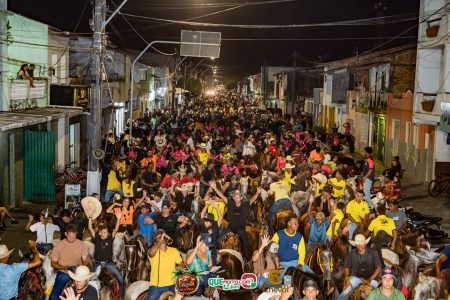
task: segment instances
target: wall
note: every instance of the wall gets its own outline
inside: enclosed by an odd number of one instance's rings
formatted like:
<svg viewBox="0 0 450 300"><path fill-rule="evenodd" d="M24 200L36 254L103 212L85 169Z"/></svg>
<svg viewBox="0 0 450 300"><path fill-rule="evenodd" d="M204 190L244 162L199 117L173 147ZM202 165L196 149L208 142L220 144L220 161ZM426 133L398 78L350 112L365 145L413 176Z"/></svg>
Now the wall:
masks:
<svg viewBox="0 0 450 300"><path fill-rule="evenodd" d="M49 78L50 84L67 84L69 81L69 50L68 45L70 41L69 38L63 36L63 33L50 30L49 32L48 41L49 48L48 53L48 61L49 65L54 71L49 73Z"/></svg>

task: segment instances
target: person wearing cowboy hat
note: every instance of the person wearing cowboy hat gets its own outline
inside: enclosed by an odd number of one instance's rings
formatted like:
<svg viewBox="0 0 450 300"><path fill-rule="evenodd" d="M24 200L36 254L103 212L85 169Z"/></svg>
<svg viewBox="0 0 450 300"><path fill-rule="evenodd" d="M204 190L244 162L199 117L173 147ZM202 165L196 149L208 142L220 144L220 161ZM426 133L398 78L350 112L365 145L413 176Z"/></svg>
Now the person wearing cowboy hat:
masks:
<svg viewBox="0 0 450 300"><path fill-rule="evenodd" d="M327 179L325 175L321 173L318 173L312 176L313 184L314 182L316 187L315 190L315 196L320 196L322 192L322 191L325 186L327 182Z"/></svg>
<svg viewBox="0 0 450 300"><path fill-rule="evenodd" d="M73 280L73 284L65 289L64 289L62 297L59 298L62 300L97 300L99 299L97 291L93 286L89 285L89 280L96 274L90 272L89 268L85 266L78 266L74 272L68 271L69 276Z"/></svg>
<svg viewBox="0 0 450 300"><path fill-rule="evenodd" d="M368 296L368 300L404 300L406 299L404 295L401 291L394 287L394 282L395 284L396 279L394 271L390 268L384 268L381 274L381 286L372 291Z"/></svg>
<svg viewBox="0 0 450 300"><path fill-rule="evenodd" d="M370 240L370 239L361 234L357 234L354 240L349 241L351 245L355 247L346 256L344 264L344 274L345 276L343 292L339 295L338 300L346 299L353 289L357 288L362 283L369 285L374 288L378 288L378 283L376 280L382 269L381 263L377 252L373 249L366 247Z"/></svg>
<svg viewBox="0 0 450 300"><path fill-rule="evenodd" d="M77 266L86 265L88 264L88 250L86 244L82 241L77 239L77 226L73 224L69 224L67 227L65 232L66 238L57 243L51 253L51 266L57 271L54 285L49 298L51 300L58 300L62 292L64 287L70 280L70 278L67 272Z"/></svg>
<svg viewBox="0 0 450 300"><path fill-rule="evenodd" d="M0 274L1 278L0 283L0 288L1 294L0 299L16 299L18 294L19 282L23 272L36 267L41 264L41 260L38 251L37 251L35 242L29 241L29 247L33 253L33 260L29 262L18 263L8 264L9 258L14 249L9 250L6 245L0 245Z"/></svg>

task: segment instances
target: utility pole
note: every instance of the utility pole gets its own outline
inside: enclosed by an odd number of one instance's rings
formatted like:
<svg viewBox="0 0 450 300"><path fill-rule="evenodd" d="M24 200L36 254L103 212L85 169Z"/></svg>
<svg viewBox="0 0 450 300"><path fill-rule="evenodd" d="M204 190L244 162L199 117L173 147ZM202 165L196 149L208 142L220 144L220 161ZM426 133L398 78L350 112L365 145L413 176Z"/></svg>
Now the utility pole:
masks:
<svg viewBox="0 0 450 300"><path fill-rule="evenodd" d="M6 43L0 43L0 56L4 58L8 57L8 39L7 16L7 0L0 0L0 34L3 34L3 40L6 40ZM9 111L10 108L8 107L7 103L10 103L5 98L7 86L7 81L3 79L6 78L7 72L8 67L4 59L0 59L0 111Z"/></svg>
<svg viewBox="0 0 450 300"><path fill-rule="evenodd" d="M89 195L95 193L100 194L100 174L99 161L93 157L93 150L100 148L102 96L102 69L104 57L104 27L106 15L106 0L95 0L93 20L93 29L94 33L93 40L93 48L94 52L93 56L92 75L90 106L89 135L88 172L87 194Z"/></svg>
<svg viewBox="0 0 450 300"><path fill-rule="evenodd" d="M297 58L297 50L295 50L293 54L294 56L294 70L292 78L291 98L291 118L295 117L294 116L295 103L296 93L296 76Z"/></svg>
<svg viewBox="0 0 450 300"><path fill-rule="evenodd" d="M174 62L174 72L172 80L172 105L171 109L172 113L176 113L176 106L177 108L176 102L176 98L175 100L176 94L177 75L177 63L179 56L177 55L175 55ZM175 52L177 52L177 49L175 49Z"/></svg>

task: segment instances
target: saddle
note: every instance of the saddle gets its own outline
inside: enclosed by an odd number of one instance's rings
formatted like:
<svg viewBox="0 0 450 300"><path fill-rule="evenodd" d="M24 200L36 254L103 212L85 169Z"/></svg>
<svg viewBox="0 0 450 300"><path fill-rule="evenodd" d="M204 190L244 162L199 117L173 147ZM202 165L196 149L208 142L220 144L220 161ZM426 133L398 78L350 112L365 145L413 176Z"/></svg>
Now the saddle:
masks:
<svg viewBox="0 0 450 300"><path fill-rule="evenodd" d="M367 298L369 294L373 289L373 287L369 285L363 284L361 284L351 292L348 299L355 300L367 299ZM365 295L364 297L362 296Z"/></svg>

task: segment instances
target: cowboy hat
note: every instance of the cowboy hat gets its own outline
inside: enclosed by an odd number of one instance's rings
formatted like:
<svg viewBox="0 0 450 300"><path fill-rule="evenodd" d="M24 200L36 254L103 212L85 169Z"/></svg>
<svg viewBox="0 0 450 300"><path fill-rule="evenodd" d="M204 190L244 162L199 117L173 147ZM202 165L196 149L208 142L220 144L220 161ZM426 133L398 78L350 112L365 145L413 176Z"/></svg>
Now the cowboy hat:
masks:
<svg viewBox="0 0 450 300"><path fill-rule="evenodd" d="M360 245L367 245L369 243L370 239L370 237L366 239L363 234L357 234L354 239L354 241L351 241L350 239L349 243L353 246Z"/></svg>
<svg viewBox="0 0 450 300"><path fill-rule="evenodd" d="M286 159L284 160L289 161L293 161L293 157L290 155L286 156Z"/></svg>
<svg viewBox="0 0 450 300"><path fill-rule="evenodd" d="M285 166L286 169L291 169L295 168L295 166L289 163L288 162Z"/></svg>
<svg viewBox="0 0 450 300"><path fill-rule="evenodd" d="M191 189L191 185L186 184L182 184L182 185L175 188L179 191L180 191L184 192L192 190Z"/></svg>
<svg viewBox="0 0 450 300"><path fill-rule="evenodd" d="M200 143L198 146L198 147L203 149L206 148L206 144L204 143Z"/></svg>
<svg viewBox="0 0 450 300"><path fill-rule="evenodd" d="M75 271L76 272L68 271L69 277L76 281L81 281L88 280L94 276L95 274L94 272L90 272L89 268L85 266L78 266Z"/></svg>
<svg viewBox="0 0 450 300"><path fill-rule="evenodd" d="M14 250L14 248L10 250L9 251L6 245L0 245L0 259L2 259L9 256Z"/></svg>
<svg viewBox="0 0 450 300"><path fill-rule="evenodd" d="M81 200L81 204L86 216L90 217L93 219L95 219L101 214L102 210L102 206L100 202L97 198L90 196L86 197L85 197ZM92 215L88 216L88 212L92 212Z"/></svg>
<svg viewBox="0 0 450 300"><path fill-rule="evenodd" d="M271 141L275 141L275 139L276 138L272 137L268 140L271 142Z"/></svg>
<svg viewBox="0 0 450 300"><path fill-rule="evenodd" d="M326 184L327 183L327 179L326 176L320 173L318 173L314 175L313 174L312 178L315 179L322 184Z"/></svg>

